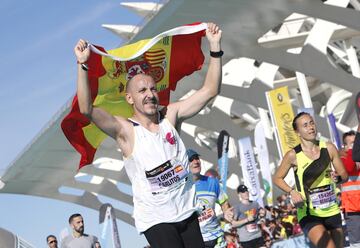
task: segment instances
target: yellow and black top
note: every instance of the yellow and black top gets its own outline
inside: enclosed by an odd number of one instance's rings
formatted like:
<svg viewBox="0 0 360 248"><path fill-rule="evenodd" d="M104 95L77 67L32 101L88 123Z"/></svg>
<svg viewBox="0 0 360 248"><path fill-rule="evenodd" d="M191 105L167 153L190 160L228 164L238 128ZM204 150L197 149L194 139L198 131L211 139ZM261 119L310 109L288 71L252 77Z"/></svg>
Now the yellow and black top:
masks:
<svg viewBox="0 0 360 248"><path fill-rule="evenodd" d="M301 145L296 146L294 149L296 153L297 167L294 171L295 175L296 188L301 194L305 200L303 206L297 209L298 220L300 221L303 217L309 215L321 217L328 217L340 213L340 210L336 201L335 184L332 180L330 175L331 169L331 161L329 153L327 149L326 142L321 141L317 144L320 146L320 155L318 159L314 160L309 159L302 150Z"/></svg>

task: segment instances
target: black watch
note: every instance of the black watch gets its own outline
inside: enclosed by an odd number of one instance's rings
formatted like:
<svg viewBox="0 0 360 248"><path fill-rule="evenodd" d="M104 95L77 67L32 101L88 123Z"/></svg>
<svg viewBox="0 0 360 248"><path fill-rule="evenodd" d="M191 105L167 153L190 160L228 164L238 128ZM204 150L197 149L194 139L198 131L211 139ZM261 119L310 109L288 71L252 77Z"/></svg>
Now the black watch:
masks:
<svg viewBox="0 0 360 248"><path fill-rule="evenodd" d="M217 52L210 51L210 56L215 58L219 58L223 56L224 52L221 50Z"/></svg>
<svg viewBox="0 0 360 248"><path fill-rule="evenodd" d="M89 69L88 65L85 63L81 63L81 67L84 71L88 71Z"/></svg>

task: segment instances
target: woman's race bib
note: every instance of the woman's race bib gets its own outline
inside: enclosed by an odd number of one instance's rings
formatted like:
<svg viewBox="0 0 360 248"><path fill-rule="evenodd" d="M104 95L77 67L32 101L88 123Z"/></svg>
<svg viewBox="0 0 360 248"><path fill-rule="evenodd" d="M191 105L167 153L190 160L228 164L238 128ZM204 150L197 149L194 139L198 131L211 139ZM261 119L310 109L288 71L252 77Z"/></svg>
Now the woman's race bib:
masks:
<svg viewBox="0 0 360 248"><path fill-rule="evenodd" d="M184 183L187 179L188 173L184 167L181 162L176 159L172 159L149 171L145 171L146 177L149 183L152 194L156 194L161 193L166 191L170 191L178 187Z"/></svg>
<svg viewBox="0 0 360 248"><path fill-rule="evenodd" d="M309 190L310 194L310 199L314 208L324 209L329 207L336 203L336 197L335 192L333 188L333 185L328 185L324 186L312 189Z"/></svg>

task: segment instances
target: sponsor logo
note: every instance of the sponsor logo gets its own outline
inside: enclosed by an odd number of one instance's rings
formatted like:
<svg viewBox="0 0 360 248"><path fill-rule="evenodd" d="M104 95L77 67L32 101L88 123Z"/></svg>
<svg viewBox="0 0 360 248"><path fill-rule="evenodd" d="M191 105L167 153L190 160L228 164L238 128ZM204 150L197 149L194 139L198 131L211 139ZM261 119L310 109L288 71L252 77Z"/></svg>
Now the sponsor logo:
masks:
<svg viewBox="0 0 360 248"><path fill-rule="evenodd" d="M176 142L176 140L174 136L171 132L168 132L166 135L165 140L166 138L166 141L172 145L174 145Z"/></svg>
<svg viewBox="0 0 360 248"><path fill-rule="evenodd" d="M182 166L180 165L178 165L175 169L176 174L177 173L183 170Z"/></svg>

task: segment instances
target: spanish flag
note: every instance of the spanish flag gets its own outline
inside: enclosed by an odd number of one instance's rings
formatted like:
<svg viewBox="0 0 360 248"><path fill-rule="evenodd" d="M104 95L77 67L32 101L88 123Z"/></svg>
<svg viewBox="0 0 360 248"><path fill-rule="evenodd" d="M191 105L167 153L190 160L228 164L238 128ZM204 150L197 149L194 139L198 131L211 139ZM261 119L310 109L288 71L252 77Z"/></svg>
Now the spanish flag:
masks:
<svg viewBox="0 0 360 248"><path fill-rule="evenodd" d="M151 75L155 81L159 92L160 104L166 106L169 102L170 94L170 90L175 90L177 82L185 76L189 75L195 71L201 69L204 61L204 56L201 50L201 39L205 34L205 30L208 26L204 23L198 23L175 28L162 33L151 39L142 40L113 50L105 51L102 47L91 45L91 52L88 64L89 69L88 73L92 98L94 106L102 108L113 115L122 116L126 118L132 116L132 107L125 101L125 91L126 83L130 78L139 73L143 73ZM62 120L61 127L66 137L74 148L80 153L81 157L79 169L88 164L92 164L96 150L107 136L84 116L80 113L78 103L77 96L75 96L72 102L70 113Z"/></svg>

